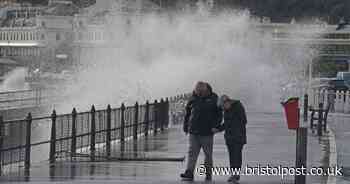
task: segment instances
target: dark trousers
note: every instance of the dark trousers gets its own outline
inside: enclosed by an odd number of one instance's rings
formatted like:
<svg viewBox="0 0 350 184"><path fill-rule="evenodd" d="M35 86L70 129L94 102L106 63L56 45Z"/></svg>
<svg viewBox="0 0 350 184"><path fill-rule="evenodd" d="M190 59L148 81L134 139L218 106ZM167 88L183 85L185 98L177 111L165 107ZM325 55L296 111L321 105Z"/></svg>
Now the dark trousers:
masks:
<svg viewBox="0 0 350 184"><path fill-rule="evenodd" d="M227 140L226 138L226 143L229 154L230 167L233 168L240 169L242 166L242 152L243 146L244 144L236 142L231 141L233 140Z"/></svg>

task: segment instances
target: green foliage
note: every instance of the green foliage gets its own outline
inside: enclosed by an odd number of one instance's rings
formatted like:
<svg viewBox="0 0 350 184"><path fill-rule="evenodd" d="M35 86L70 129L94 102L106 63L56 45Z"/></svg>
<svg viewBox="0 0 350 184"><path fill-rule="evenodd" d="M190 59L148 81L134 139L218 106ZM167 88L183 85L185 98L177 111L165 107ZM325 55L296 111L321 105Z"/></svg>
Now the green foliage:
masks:
<svg viewBox="0 0 350 184"><path fill-rule="evenodd" d="M216 0L217 6L221 7L225 7L227 3L227 5L231 6L247 8L251 10L255 15L260 16L265 16L270 17L274 20L281 20L281 18L290 19L294 17L298 20L299 19L304 19L312 17L319 17L325 21L335 24L339 22L342 17L346 18L350 18L350 0Z"/></svg>
<svg viewBox="0 0 350 184"><path fill-rule="evenodd" d="M337 72L340 71L347 71L348 69L348 63L344 61L340 61L324 60L321 59L313 64L314 76L321 77L336 77Z"/></svg>

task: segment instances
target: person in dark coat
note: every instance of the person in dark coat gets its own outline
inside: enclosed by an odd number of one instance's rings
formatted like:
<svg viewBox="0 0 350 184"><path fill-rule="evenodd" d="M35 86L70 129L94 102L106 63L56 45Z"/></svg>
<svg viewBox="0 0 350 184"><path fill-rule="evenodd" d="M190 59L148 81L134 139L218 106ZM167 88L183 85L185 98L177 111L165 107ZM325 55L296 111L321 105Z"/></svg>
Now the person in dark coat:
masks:
<svg viewBox="0 0 350 184"><path fill-rule="evenodd" d="M186 113L184 122L183 127L183 131L187 134L189 134L189 146L186 171L179 176L185 180L193 180L194 176L194 172L198 156L202 148L205 155L205 159L204 164L207 169L206 180L212 180L211 169L213 165L213 160L212 156L213 150L213 135L212 128L218 127L222 120L222 111L218 108L217 104L218 100L218 96L213 92L211 87L208 83L202 82L197 82L195 89L186 106Z"/></svg>
<svg viewBox="0 0 350 184"><path fill-rule="evenodd" d="M215 133L225 131L224 137L227 147L229 154L230 167L237 170L242 168L242 151L243 147L247 142L246 129L247 119L245 109L241 102L238 100L234 100L223 94L219 101L219 106L221 106L224 111L224 123L211 130ZM230 182L235 182L239 181L240 177L239 175L233 175L227 180Z"/></svg>

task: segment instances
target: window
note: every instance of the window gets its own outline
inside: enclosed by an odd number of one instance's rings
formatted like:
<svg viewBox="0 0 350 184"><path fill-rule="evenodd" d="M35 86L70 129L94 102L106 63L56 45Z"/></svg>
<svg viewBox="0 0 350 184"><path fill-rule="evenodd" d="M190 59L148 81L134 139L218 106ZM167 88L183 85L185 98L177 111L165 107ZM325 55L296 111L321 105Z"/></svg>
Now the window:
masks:
<svg viewBox="0 0 350 184"><path fill-rule="evenodd" d="M61 37L59 33L56 33L56 40L61 40Z"/></svg>
<svg viewBox="0 0 350 184"><path fill-rule="evenodd" d="M45 40L45 34L41 34L41 40Z"/></svg>

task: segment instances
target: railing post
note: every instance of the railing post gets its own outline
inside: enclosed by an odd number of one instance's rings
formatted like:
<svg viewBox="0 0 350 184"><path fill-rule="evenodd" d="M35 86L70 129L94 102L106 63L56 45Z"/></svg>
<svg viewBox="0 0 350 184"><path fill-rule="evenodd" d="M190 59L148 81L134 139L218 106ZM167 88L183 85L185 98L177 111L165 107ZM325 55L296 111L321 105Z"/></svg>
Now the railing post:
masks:
<svg viewBox="0 0 350 184"><path fill-rule="evenodd" d="M146 101L146 105L145 109L146 107L145 112L145 137L149 136L148 135L149 129L149 101Z"/></svg>
<svg viewBox="0 0 350 184"><path fill-rule="evenodd" d="M106 138L106 156L109 157L110 157L111 153L111 107L109 104L107 107L107 122L106 129L107 127Z"/></svg>
<svg viewBox="0 0 350 184"><path fill-rule="evenodd" d="M159 109L160 113L160 129L162 133L164 131L165 119L165 103L162 97L160 103L159 107L160 105L160 111Z"/></svg>
<svg viewBox="0 0 350 184"><path fill-rule="evenodd" d="M339 105L340 107L339 103L340 93L339 91L335 91L335 97L334 110L335 112L339 112Z"/></svg>
<svg viewBox="0 0 350 184"><path fill-rule="evenodd" d="M95 132L96 134L95 113L96 111L94 105L92 105L91 112L91 127L90 144L90 159L91 161L95 161L95 150L96 152L95 143Z"/></svg>
<svg viewBox="0 0 350 184"><path fill-rule="evenodd" d="M120 138L121 140L119 141L124 142L125 140L124 132L125 130L125 107L124 103L122 103L121 108L121 119L120 134Z"/></svg>
<svg viewBox="0 0 350 184"><path fill-rule="evenodd" d="M169 98L166 98L165 105L165 115L166 127L169 128Z"/></svg>
<svg viewBox="0 0 350 184"><path fill-rule="evenodd" d="M136 140L137 140L138 122L139 124L138 120L139 106L137 101L134 107L134 118L133 133L133 139Z"/></svg>
<svg viewBox="0 0 350 184"><path fill-rule="evenodd" d="M154 115L154 129L152 130L155 132L153 132L155 136L157 134L158 122L158 117L159 119L158 114L158 110L159 108L157 100L155 100L154 105L153 111Z"/></svg>
<svg viewBox="0 0 350 184"><path fill-rule="evenodd" d="M51 122L52 120L51 126L51 130L50 147L50 153L49 158L50 164L53 164L55 161L56 144L56 116L57 118L56 113L56 112L54 109L53 112L51 115Z"/></svg>
<svg viewBox="0 0 350 184"><path fill-rule="evenodd" d="M39 88L39 98L38 96L39 100L39 106L42 102L42 97L43 99L42 94L42 90L43 90L40 86Z"/></svg>
<svg viewBox="0 0 350 184"><path fill-rule="evenodd" d="M304 97L304 115L303 113L304 116L303 118L305 123L306 122L308 121L308 94L305 94Z"/></svg>
<svg viewBox="0 0 350 184"><path fill-rule="evenodd" d="M318 119L317 130L317 134L318 136L322 136L322 129L323 113L323 104L321 103L319 103Z"/></svg>
<svg viewBox="0 0 350 184"><path fill-rule="evenodd" d="M76 108L73 108L72 113L72 123L71 138L72 136L71 143L71 160L74 156L75 158L76 150L76 138L77 140L76 133L76 127L77 117L77 113Z"/></svg>
<svg viewBox="0 0 350 184"><path fill-rule="evenodd" d="M1 152L3 145L3 139L5 135L4 130L5 132L5 128L2 126L4 126L3 122L3 118L4 117L0 116L0 177L2 174L2 150Z"/></svg>
<svg viewBox="0 0 350 184"><path fill-rule="evenodd" d="M25 162L24 164L26 172L29 171L30 166L31 148L31 131L32 117L31 113L29 113L26 119L26 137L25 154Z"/></svg>

